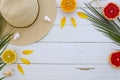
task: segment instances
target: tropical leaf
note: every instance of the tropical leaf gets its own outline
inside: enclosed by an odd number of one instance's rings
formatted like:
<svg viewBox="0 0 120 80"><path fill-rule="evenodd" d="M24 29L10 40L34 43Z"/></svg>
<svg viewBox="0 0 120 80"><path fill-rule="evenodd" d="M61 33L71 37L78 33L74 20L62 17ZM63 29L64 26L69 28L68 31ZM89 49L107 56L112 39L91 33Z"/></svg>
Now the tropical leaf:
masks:
<svg viewBox="0 0 120 80"><path fill-rule="evenodd" d="M64 27L66 23L66 17L63 17L61 20L61 28L65 28Z"/></svg>
<svg viewBox="0 0 120 80"><path fill-rule="evenodd" d="M78 16L81 18L87 19L89 17L83 12L77 12Z"/></svg>
<svg viewBox="0 0 120 80"><path fill-rule="evenodd" d="M23 75L24 75L24 70L21 65L18 64L17 67L18 71Z"/></svg>
<svg viewBox="0 0 120 80"><path fill-rule="evenodd" d="M0 80L4 80L6 77L7 79L6 75L5 77L0 78Z"/></svg>
<svg viewBox="0 0 120 80"><path fill-rule="evenodd" d="M4 19L0 13L0 58L1 56L1 55L6 48L9 43L9 42L12 38L13 33L12 30L11 30L6 33L4 33L6 23L7 23ZM0 70L2 70L2 68L7 64L3 62L1 58L0 60Z"/></svg>
<svg viewBox="0 0 120 80"><path fill-rule="evenodd" d="M25 55L29 55L33 53L35 51L31 50L24 50L22 53Z"/></svg>
<svg viewBox="0 0 120 80"><path fill-rule="evenodd" d="M102 13L102 10L99 8L95 8L89 3L84 5L86 5L86 6L89 10L90 11L84 10L86 9L81 8L88 17L88 19L91 23L92 21L92 23L97 29L97 30L102 32L111 39L116 42L116 44L120 45L120 27L115 21L106 19ZM117 20L120 22L120 21L119 17Z"/></svg>
<svg viewBox="0 0 120 80"><path fill-rule="evenodd" d="M30 65L31 64L30 61L24 58L20 58L21 62L22 62L27 65Z"/></svg>
<svg viewBox="0 0 120 80"><path fill-rule="evenodd" d="M71 18L71 22L74 27L75 29L76 27L76 21L72 16Z"/></svg>

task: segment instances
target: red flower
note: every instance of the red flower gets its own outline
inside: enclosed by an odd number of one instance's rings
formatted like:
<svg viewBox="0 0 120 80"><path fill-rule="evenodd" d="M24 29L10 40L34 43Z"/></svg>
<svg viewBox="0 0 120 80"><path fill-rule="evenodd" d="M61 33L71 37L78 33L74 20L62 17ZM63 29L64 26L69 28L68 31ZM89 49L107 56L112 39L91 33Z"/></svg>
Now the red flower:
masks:
<svg viewBox="0 0 120 80"><path fill-rule="evenodd" d="M110 59L109 60L111 65L116 68L120 68L120 51L116 51L114 52L110 55Z"/></svg>
<svg viewBox="0 0 120 80"><path fill-rule="evenodd" d="M110 2L112 3L108 3L107 6L105 6L104 10L103 8L103 13L106 18L110 20L112 20L118 17L120 12L120 10L119 6L114 3Z"/></svg>

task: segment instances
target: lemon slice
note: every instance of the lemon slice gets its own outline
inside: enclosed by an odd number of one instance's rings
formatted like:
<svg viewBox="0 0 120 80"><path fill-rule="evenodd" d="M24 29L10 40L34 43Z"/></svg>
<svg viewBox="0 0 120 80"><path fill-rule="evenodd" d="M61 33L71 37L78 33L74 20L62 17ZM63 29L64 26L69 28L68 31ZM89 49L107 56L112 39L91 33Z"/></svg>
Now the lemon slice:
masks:
<svg viewBox="0 0 120 80"><path fill-rule="evenodd" d="M2 59L5 63L10 64L14 63L16 60L16 55L15 51L11 50L5 50L2 54Z"/></svg>

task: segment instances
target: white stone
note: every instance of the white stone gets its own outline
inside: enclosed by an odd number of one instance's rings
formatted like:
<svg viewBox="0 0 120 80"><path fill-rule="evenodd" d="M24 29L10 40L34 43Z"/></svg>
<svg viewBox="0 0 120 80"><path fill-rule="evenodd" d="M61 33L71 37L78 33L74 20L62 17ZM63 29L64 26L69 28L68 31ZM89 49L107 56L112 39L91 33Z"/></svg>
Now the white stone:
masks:
<svg viewBox="0 0 120 80"><path fill-rule="evenodd" d="M45 16L44 19L44 21L49 22L51 22L51 19L47 16Z"/></svg>
<svg viewBox="0 0 120 80"><path fill-rule="evenodd" d="M18 31L13 38L14 40L18 40L20 37L20 33Z"/></svg>

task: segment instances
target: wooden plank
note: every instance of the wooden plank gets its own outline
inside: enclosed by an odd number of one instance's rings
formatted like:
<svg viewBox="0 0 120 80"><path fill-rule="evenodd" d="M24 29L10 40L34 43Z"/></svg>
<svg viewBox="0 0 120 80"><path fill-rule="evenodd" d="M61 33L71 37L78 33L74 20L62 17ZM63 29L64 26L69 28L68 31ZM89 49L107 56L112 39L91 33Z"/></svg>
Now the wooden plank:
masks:
<svg viewBox="0 0 120 80"><path fill-rule="evenodd" d="M15 73L14 76L13 76L9 78L4 80L119 80L120 78L119 73L120 75L120 71L116 69L114 69L108 65L42 65L36 64L32 64L28 66L24 65L22 65L25 71L25 75L24 76L20 74L19 73L16 68L16 65L10 65L3 69L8 69L13 68L15 69ZM83 67L88 68L88 67L91 68L95 68L95 69L87 71L83 70L75 69L78 68L85 68ZM1 71L0 76L2 76L2 72Z"/></svg>
<svg viewBox="0 0 120 80"><path fill-rule="evenodd" d="M63 12L60 7L57 7L57 15L56 19L55 24L60 24L60 22L62 18L62 17L66 17L67 21L66 24L71 24L70 19L72 17L74 17L77 22L77 24L81 24L79 25L86 24L91 24L88 20L80 18L79 16L78 18L77 12L81 11L83 11L79 8L82 7L87 10L87 9L84 4L84 2L88 2L91 0L77 0L78 4L78 6L76 10L74 12L70 13ZM105 6L105 3L111 2L111 0L104 0L100 0L100 4L98 5L103 6ZM117 3L120 2L119 0L113 0L115 1L112 0L112 1ZM60 3L60 0L57 0L57 5L61 4ZM104 1L104 3L102 2ZM92 4L94 5L96 4ZM84 6L83 7L83 5L84 5ZM97 6L95 6L95 7L96 7Z"/></svg>
<svg viewBox="0 0 120 80"><path fill-rule="evenodd" d="M105 6L108 2L114 2L118 4L120 4L120 1L118 0L97 0L99 1L99 5L101 7ZM88 3L94 0L76 0L77 2L77 7L87 7L83 4L85 3ZM60 4L61 0L56 0L57 6L58 7L60 7ZM92 4L96 7L98 6L96 3L96 2L95 0Z"/></svg>
<svg viewBox="0 0 120 80"><path fill-rule="evenodd" d="M112 42L111 40L104 35L102 34L104 33L102 33L98 31L97 31L95 27L91 25L83 24L85 25L78 25L76 29L71 25L67 25L62 29L61 30L60 25L54 25L52 29L46 37L39 42Z"/></svg>
<svg viewBox="0 0 120 80"><path fill-rule="evenodd" d="M119 49L119 46L116 45L111 43L37 43L32 45L26 46L19 47L21 46L15 46L9 45L8 49L12 49L16 50L17 54L18 54L18 58L17 63L21 63L19 59L21 57L27 58L27 59L31 61L31 63L51 63L56 64L54 63L67 64L108 64L108 57L112 51L116 50L114 49ZM27 50L25 49L30 49L34 50L34 53L28 56L23 55L22 52L23 50Z"/></svg>
<svg viewBox="0 0 120 80"><path fill-rule="evenodd" d="M55 24L60 24L61 19L64 17L66 17L66 22L67 20L66 24L71 24L70 18L73 17L74 17L78 25L91 24L87 19L83 19L78 16L77 13L77 12L81 11L79 12L84 12L79 8L77 8L76 11L75 11L71 13L67 13L63 12L60 8L57 8L57 15L56 19ZM87 9L86 7L85 9Z"/></svg>

